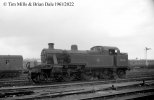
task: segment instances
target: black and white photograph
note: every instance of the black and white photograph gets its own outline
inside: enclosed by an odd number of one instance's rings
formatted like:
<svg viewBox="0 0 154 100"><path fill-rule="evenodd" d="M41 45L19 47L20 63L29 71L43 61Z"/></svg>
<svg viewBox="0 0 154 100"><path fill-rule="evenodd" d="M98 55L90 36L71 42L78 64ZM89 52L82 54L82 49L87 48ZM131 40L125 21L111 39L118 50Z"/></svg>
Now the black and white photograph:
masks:
<svg viewBox="0 0 154 100"><path fill-rule="evenodd" d="M154 100L154 0L0 0L0 100Z"/></svg>

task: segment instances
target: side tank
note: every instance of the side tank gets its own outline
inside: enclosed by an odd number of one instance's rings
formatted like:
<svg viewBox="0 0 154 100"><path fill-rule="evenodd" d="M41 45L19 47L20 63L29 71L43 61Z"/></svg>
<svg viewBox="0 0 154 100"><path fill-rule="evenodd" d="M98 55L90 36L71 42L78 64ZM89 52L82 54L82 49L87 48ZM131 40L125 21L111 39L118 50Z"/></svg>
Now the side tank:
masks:
<svg viewBox="0 0 154 100"><path fill-rule="evenodd" d="M71 46L71 50L54 49L54 45L53 43L49 43L49 48L47 49L43 49L41 53L41 58L42 64L61 64L59 65L68 64L85 64L87 68L88 67L128 67L128 54L126 53L120 53L120 51L117 47L101 46L95 46L93 47L89 50L78 50L77 45L73 45Z"/></svg>

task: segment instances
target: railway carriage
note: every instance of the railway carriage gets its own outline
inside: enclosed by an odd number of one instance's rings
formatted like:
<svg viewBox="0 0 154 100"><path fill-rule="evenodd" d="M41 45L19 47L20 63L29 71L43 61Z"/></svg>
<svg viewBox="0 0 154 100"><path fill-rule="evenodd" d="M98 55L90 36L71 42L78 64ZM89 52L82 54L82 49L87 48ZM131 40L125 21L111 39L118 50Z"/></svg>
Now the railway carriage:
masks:
<svg viewBox="0 0 154 100"><path fill-rule="evenodd" d="M54 49L54 44L52 43L48 43L49 47L47 49L43 49L41 53L41 62L42 64L30 69L30 74L29 74L31 78L34 82L38 82L50 80L59 81L63 81L82 80L91 80L106 79L110 79L119 77L120 78L124 78L126 74L126 71L129 69L128 64L128 54L126 53L121 53L119 49L117 47L103 46L95 46L93 47L89 50L78 50L78 49L77 45L72 45L70 50Z"/></svg>
<svg viewBox="0 0 154 100"><path fill-rule="evenodd" d="M15 77L19 76L21 73L23 69L23 57L20 55L0 55L0 80L2 78Z"/></svg>

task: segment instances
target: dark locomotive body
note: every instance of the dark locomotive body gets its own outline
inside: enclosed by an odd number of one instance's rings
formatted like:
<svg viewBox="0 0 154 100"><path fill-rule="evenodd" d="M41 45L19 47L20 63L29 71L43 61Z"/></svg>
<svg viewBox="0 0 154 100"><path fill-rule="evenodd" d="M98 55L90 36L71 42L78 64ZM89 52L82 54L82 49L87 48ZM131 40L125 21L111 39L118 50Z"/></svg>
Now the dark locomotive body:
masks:
<svg viewBox="0 0 154 100"><path fill-rule="evenodd" d="M23 68L23 57L19 55L0 55L0 79L5 78L15 77L19 76L22 72Z"/></svg>
<svg viewBox="0 0 154 100"><path fill-rule="evenodd" d="M118 78L116 77L123 78L124 78L126 73L126 70L128 70L128 57L127 53L120 53L120 51L117 47L101 46L95 46L93 47L89 50L78 50L77 45L73 45L71 46L71 50L68 50L54 49L54 45L53 43L49 43L49 48L47 49L43 49L41 53L41 60L42 64L37 66L36 66L30 70L31 79L35 82L46 81L46 80L63 81L82 80L90 80L105 79Z"/></svg>

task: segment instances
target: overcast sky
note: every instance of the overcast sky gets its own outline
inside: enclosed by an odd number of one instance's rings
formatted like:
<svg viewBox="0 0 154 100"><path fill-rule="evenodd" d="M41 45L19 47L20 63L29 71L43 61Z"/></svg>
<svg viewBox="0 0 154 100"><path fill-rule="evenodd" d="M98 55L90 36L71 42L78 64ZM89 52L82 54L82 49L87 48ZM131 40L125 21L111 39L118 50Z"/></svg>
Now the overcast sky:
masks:
<svg viewBox="0 0 154 100"><path fill-rule="evenodd" d="M125 52L129 54L129 59L136 59L134 58L145 59L145 47L149 47L153 49L148 50L148 59L154 59L154 0L0 0L0 55L23 55L24 58L40 58L40 53L43 48L48 48L48 42L55 43L55 48L62 49L70 49L71 44L77 44L79 50L89 50L93 46L97 45L108 46L115 46L119 48L121 52ZM74 6L21 6L9 6L8 2L16 3L22 1L27 3L32 2L37 2L42 3L47 2L51 2L53 3L62 1L65 2L74 2ZM6 6L3 5L6 1Z"/></svg>

